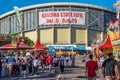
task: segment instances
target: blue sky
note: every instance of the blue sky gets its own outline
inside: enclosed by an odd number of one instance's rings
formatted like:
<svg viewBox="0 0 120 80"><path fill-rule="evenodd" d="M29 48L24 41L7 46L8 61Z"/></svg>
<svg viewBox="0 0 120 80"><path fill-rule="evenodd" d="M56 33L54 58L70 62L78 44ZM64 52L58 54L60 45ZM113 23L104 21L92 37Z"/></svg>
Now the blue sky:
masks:
<svg viewBox="0 0 120 80"><path fill-rule="evenodd" d="M83 3L92 4L105 7L113 9L114 9L116 8L112 5L117 1L115 0L1 0L0 7L0 15L10 11L14 9L13 8L14 6L18 6L19 8L31 5L38 4L46 3L57 2L74 2Z"/></svg>

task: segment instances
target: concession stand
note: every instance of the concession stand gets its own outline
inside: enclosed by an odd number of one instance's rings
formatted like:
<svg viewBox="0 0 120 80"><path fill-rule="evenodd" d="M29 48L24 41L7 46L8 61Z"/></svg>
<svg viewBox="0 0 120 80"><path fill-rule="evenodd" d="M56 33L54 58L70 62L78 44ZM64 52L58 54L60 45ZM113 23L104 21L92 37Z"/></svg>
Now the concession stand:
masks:
<svg viewBox="0 0 120 80"><path fill-rule="evenodd" d="M112 43L110 39L110 36L108 34L103 44L99 46L99 49L105 54L107 54L111 52L112 53L113 52Z"/></svg>

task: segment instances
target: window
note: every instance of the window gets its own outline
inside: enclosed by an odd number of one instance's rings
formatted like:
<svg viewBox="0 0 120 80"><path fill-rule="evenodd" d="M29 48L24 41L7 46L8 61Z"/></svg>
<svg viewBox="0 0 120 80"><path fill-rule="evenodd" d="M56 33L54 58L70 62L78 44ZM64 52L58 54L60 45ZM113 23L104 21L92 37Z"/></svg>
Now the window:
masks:
<svg viewBox="0 0 120 80"><path fill-rule="evenodd" d="M24 27L24 30L28 30L32 29L36 27L36 22L37 20L35 11L26 11L28 12L24 12L23 15L23 19L24 23L23 21L24 25L23 23Z"/></svg>
<svg viewBox="0 0 120 80"><path fill-rule="evenodd" d="M1 29L1 34L8 34L9 30L9 19L7 18L5 18L1 20L1 25L0 23Z"/></svg>
<svg viewBox="0 0 120 80"><path fill-rule="evenodd" d="M17 15L12 15L10 18L11 24L10 22L11 29L11 33L16 32L20 32L20 28L21 28L19 25L18 20L16 16Z"/></svg>

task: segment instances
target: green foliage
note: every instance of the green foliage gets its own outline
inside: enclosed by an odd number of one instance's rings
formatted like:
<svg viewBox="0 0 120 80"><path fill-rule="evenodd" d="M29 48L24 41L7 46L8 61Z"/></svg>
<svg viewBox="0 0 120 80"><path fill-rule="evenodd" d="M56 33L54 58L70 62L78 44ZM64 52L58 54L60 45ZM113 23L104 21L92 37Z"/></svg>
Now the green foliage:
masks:
<svg viewBox="0 0 120 80"><path fill-rule="evenodd" d="M29 39L28 38L27 43L29 46L33 46L34 44L35 43L31 40Z"/></svg>
<svg viewBox="0 0 120 80"><path fill-rule="evenodd" d="M13 32L12 35L13 36L15 37L17 34L16 32Z"/></svg>

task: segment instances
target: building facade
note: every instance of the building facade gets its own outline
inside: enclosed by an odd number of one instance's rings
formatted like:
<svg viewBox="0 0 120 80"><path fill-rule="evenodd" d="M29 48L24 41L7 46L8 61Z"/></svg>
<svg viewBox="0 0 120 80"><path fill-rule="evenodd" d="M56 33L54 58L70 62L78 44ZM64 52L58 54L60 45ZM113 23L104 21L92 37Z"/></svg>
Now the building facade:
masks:
<svg viewBox="0 0 120 80"><path fill-rule="evenodd" d="M101 34L107 29L108 25L108 21L115 18L116 13L110 9L105 8L93 5L88 4L74 3L67 3L63 2L59 3L53 3L41 4L24 7L19 9L21 15L22 23L22 27L19 26L18 20L16 14L16 13L14 10L4 14L0 16L0 34L7 34L15 32L19 34L23 33L21 35L29 38L35 42L39 38L41 43L46 45L47 46L55 46L55 48L62 48L66 49L66 46L71 46L75 47L79 50L86 50L88 46L89 46L97 39L102 39L103 35Z"/></svg>

